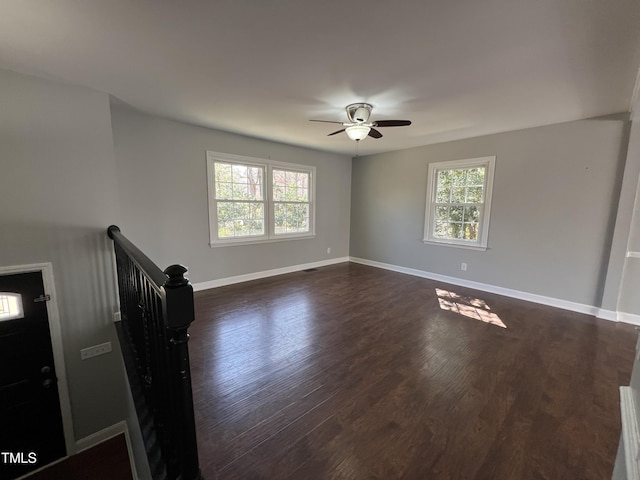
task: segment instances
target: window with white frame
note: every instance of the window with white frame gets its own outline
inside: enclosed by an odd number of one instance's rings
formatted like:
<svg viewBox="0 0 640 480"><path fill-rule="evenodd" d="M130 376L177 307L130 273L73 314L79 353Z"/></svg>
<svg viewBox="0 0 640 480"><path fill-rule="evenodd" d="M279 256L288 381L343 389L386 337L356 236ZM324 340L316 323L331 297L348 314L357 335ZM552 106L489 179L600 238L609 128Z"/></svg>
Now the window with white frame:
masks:
<svg viewBox="0 0 640 480"><path fill-rule="evenodd" d="M288 239L310 237L314 235L314 193L315 167L292 164L214 152L207 152L210 231L210 245L215 246L240 243L255 243Z"/></svg>
<svg viewBox="0 0 640 480"><path fill-rule="evenodd" d="M429 164L424 236L424 242L486 250L487 246L491 199L495 161L495 156Z"/></svg>
<svg viewBox="0 0 640 480"><path fill-rule="evenodd" d="M311 171L295 170L273 167L272 172L272 193L274 225L274 235L280 235L309 233L310 223L310 189Z"/></svg>

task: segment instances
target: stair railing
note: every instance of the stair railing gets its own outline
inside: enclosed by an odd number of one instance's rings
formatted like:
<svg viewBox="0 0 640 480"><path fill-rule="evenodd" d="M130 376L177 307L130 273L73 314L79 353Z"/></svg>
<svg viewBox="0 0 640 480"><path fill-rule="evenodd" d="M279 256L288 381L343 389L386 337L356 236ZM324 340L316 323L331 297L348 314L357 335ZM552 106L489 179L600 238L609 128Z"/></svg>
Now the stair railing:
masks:
<svg viewBox="0 0 640 480"><path fill-rule="evenodd" d="M194 317L193 289L185 275L187 269L181 265L172 265L162 271L141 251L123 235L117 226L111 225L106 232L114 242L120 304L121 321L116 323L122 353L153 480L202 480L199 467L188 346L188 329Z"/></svg>

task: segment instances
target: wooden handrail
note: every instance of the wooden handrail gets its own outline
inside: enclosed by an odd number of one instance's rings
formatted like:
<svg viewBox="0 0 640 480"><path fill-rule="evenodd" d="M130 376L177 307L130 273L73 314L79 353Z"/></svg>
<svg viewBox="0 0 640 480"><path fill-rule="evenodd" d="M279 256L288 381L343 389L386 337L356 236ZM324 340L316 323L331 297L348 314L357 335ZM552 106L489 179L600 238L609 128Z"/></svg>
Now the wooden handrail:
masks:
<svg viewBox="0 0 640 480"><path fill-rule="evenodd" d="M121 233L120 228L114 225L110 225L107 230L108 236L122 248L133 262L137 265L140 270L151 282L158 291L163 287L169 277L139 249Z"/></svg>
<svg viewBox="0 0 640 480"><path fill-rule="evenodd" d="M172 265L162 271L139 249L123 235L117 226L113 225L107 229L108 236L114 241L121 315L117 328L127 374L131 388L153 478L173 480L202 480L198 459L188 345L188 329L194 318L193 289L185 275L187 268L181 265Z"/></svg>

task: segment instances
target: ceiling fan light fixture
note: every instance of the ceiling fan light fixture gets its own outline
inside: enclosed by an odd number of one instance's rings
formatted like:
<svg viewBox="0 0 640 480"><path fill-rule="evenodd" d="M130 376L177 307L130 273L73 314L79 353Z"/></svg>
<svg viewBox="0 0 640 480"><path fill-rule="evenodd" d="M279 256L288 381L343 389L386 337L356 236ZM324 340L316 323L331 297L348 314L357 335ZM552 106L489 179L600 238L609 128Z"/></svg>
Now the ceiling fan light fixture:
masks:
<svg viewBox="0 0 640 480"><path fill-rule="evenodd" d="M345 131L349 138L355 141L359 141L367 137L371 129L371 128L366 126L360 125L356 125L354 126L350 126L345 129Z"/></svg>

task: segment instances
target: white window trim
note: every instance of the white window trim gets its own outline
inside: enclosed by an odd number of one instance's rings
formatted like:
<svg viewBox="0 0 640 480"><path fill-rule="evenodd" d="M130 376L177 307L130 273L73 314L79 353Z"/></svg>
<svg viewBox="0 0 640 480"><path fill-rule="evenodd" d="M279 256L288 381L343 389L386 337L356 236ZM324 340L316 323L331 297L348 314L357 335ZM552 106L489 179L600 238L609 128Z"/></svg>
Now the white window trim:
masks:
<svg viewBox="0 0 640 480"><path fill-rule="evenodd" d="M209 244L212 248L225 246L259 244L292 240L315 238L315 217L316 167L245 156L211 151L207 151L208 206L210 239ZM220 239L217 233L217 213L215 191L215 169L213 165L217 162L237 163L264 168L264 183L263 187L265 212L265 234L260 236L251 236ZM309 191L309 232L285 234L275 234L274 205L272 198L272 172L273 168L306 173L310 174Z"/></svg>
<svg viewBox="0 0 640 480"><path fill-rule="evenodd" d="M450 161L430 163L428 167L428 179L426 201L424 230L423 243L428 244L465 248L483 251L487 249L494 175L495 169L495 156L473 158ZM435 198L437 177L436 172L442 170L458 169L479 167L486 166L485 185L483 190L484 198L479 228L479 236L477 241L473 241L458 239L443 239L433 236L433 223L435 216Z"/></svg>

